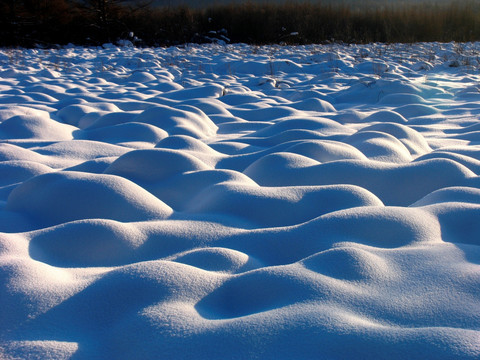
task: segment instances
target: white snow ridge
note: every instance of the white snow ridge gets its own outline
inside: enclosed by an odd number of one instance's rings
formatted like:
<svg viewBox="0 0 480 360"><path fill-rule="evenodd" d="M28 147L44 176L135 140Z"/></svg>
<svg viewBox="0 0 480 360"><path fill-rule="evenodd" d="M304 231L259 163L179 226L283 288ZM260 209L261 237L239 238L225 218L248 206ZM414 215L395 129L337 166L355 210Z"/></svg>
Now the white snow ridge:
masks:
<svg viewBox="0 0 480 360"><path fill-rule="evenodd" d="M24 50L15 56L0 48L0 359L387 359L480 359L480 78L478 64L463 63L454 43L409 44L282 46L213 45L160 48L70 48L54 50ZM464 44L465 53L479 53L480 44Z"/></svg>

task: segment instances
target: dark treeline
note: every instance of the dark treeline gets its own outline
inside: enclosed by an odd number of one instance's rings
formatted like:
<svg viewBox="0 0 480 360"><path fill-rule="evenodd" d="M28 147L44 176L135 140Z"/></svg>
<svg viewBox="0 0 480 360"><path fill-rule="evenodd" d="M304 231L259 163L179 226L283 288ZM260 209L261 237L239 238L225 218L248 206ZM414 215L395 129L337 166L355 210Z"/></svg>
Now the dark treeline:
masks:
<svg viewBox="0 0 480 360"><path fill-rule="evenodd" d="M348 6L305 2L301 3L288 2L279 4L266 3L260 4L249 2L242 4L218 5L200 9L182 6L152 7L153 1L100 0L0 0L0 46L51 46L55 44L97 45L122 40L129 40L140 46L160 46L194 42L224 41L257 44L283 43L290 44L319 43L335 41L365 43L374 42L463 41L480 40L479 8L476 2L453 1L447 4L422 3L391 7L385 6L360 9Z"/></svg>

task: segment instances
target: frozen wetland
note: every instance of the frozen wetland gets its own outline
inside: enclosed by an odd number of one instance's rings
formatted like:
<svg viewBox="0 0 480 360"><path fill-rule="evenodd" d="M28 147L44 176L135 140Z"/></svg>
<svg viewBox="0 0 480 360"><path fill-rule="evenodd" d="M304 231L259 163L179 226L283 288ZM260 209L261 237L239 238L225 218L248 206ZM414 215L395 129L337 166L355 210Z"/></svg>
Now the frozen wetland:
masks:
<svg viewBox="0 0 480 360"><path fill-rule="evenodd" d="M13 359L480 359L480 44L405 44L283 46L211 45L148 49L115 47L18 50L0 49L0 358Z"/></svg>

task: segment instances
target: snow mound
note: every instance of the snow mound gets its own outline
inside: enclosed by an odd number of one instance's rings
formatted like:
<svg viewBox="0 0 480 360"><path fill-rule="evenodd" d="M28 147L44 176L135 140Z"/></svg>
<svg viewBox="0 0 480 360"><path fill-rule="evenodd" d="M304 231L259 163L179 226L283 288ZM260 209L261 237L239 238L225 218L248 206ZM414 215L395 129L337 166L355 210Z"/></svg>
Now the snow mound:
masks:
<svg viewBox="0 0 480 360"><path fill-rule="evenodd" d="M136 135L135 141L155 144L168 136L167 132L157 127L148 124L140 123L131 122L94 129L89 129L84 131L84 135L82 137L89 140L100 141L113 144L119 144L131 142L130 134L135 133Z"/></svg>
<svg viewBox="0 0 480 360"><path fill-rule="evenodd" d="M6 120L0 123L0 139L25 139L48 140L57 140L55 141L69 140L73 138L73 133L77 128L60 123L41 115L17 115Z"/></svg>
<svg viewBox="0 0 480 360"><path fill-rule="evenodd" d="M161 181L176 174L202 170L206 170L210 169L206 164L192 155L177 150L159 149L143 149L139 150L131 151L120 157L107 168L105 172L111 174L117 175L136 181L156 182Z"/></svg>
<svg viewBox="0 0 480 360"><path fill-rule="evenodd" d="M127 222L154 219L164 219L172 214L172 210L165 204L142 188L123 178L115 176L62 171L49 173L37 176L26 181L12 191L7 201L6 210L20 212L29 216L37 223L44 227L82 219L110 219ZM49 211L45 212L44 207L47 202Z"/></svg>
<svg viewBox="0 0 480 360"><path fill-rule="evenodd" d="M300 187L284 187L280 188L270 187L263 188L235 183L220 183L206 188L193 200L187 210L200 213L213 213L236 216L247 220L262 227L268 227L298 224L327 213L347 208L362 206L383 206L382 202L372 194L363 189L352 186Z"/></svg>
<svg viewBox="0 0 480 360"><path fill-rule="evenodd" d="M0 162L0 167L2 174L0 181L0 186L3 186L15 184L19 184L35 176L50 172L53 170L51 168L40 163L22 160L13 160L9 161L4 161Z"/></svg>
<svg viewBox="0 0 480 360"><path fill-rule="evenodd" d="M204 138L215 134L217 127L205 114L198 109L185 106L184 109L177 109L165 106L161 106L157 105L146 110L134 118L134 122L145 123L159 127L171 135L186 135L198 138Z"/></svg>
<svg viewBox="0 0 480 360"><path fill-rule="evenodd" d="M121 265L135 261L134 250L145 242L145 236L136 228L128 224L112 220L102 219L89 219L87 220L80 220L59 225L35 232L30 237L30 255L35 259L54 266L64 267L107 266Z"/></svg>

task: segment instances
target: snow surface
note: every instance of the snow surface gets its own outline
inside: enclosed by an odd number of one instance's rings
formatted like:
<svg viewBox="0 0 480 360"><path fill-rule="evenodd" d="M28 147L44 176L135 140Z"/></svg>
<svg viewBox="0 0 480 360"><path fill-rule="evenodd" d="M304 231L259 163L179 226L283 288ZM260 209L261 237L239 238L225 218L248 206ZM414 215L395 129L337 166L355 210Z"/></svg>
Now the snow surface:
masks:
<svg viewBox="0 0 480 360"><path fill-rule="evenodd" d="M153 49L68 47L56 50L0 50L0 359L480 359L480 107L479 44L408 44L335 45L294 47L231 45L189 46Z"/></svg>

